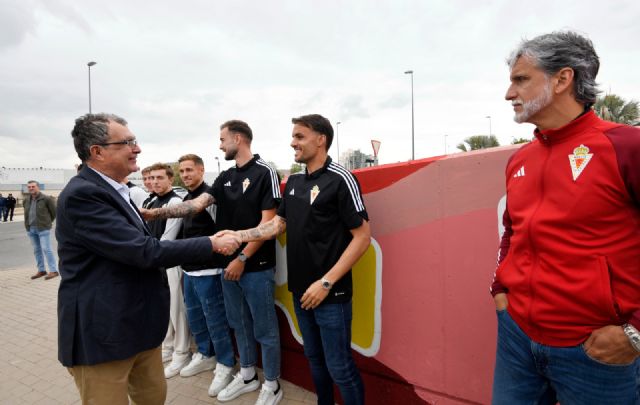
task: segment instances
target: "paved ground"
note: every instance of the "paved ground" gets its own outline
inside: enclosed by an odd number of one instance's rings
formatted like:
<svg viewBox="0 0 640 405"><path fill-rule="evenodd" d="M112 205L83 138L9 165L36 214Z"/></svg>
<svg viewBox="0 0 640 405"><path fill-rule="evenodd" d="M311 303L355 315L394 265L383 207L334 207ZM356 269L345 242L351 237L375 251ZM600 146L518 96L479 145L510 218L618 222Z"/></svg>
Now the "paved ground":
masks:
<svg viewBox="0 0 640 405"><path fill-rule="evenodd" d="M14 217L14 222L0 223L0 405L41 404L79 404L80 400L72 378L57 360L57 335L56 300L60 278L45 281L41 278L31 281L28 277L36 272L35 263L21 217ZM213 375L208 372L189 378L174 377L168 381L168 391L167 404L184 404L195 405L220 403L206 394ZM316 402L316 395L282 380L285 398L280 404L311 404ZM255 392L226 403L236 405L253 404L259 393Z"/></svg>

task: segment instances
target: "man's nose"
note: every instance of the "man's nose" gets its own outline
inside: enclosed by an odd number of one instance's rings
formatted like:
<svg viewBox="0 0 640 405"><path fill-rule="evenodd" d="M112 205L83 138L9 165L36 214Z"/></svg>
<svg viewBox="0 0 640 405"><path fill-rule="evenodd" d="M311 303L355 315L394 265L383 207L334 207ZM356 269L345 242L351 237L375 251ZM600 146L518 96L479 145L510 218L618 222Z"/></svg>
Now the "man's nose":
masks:
<svg viewBox="0 0 640 405"><path fill-rule="evenodd" d="M505 95L505 99L508 100L512 100L516 98L516 93L513 89L513 87L514 86L510 85L507 90Z"/></svg>

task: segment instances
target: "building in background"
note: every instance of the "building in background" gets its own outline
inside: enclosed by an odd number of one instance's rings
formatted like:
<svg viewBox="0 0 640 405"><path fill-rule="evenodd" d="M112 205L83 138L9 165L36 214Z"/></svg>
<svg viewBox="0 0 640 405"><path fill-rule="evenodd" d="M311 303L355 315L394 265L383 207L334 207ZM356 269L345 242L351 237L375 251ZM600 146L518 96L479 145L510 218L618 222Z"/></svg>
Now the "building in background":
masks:
<svg viewBox="0 0 640 405"><path fill-rule="evenodd" d="M349 149L341 155L340 162L349 170L353 170L361 168L373 166L377 166L378 162L377 158L372 155L368 155L363 153L358 149L354 150Z"/></svg>

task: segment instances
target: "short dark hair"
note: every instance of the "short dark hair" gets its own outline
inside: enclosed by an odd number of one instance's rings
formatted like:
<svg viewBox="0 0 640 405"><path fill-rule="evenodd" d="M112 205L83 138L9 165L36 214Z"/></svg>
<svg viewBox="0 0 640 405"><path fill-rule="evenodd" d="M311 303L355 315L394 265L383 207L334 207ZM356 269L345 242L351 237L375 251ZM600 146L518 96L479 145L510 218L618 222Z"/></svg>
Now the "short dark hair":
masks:
<svg viewBox="0 0 640 405"><path fill-rule="evenodd" d="M71 133L73 139L76 152L82 162L86 162L90 156L90 146L108 142L108 125L111 120L125 126L127 125L127 121L119 116L112 114L98 113L100 114L86 114L76 119L74 127Z"/></svg>
<svg viewBox="0 0 640 405"><path fill-rule="evenodd" d="M252 130L246 122L239 120L229 120L220 126L220 130L227 128L229 132L230 132L242 135L250 142L252 141L253 137Z"/></svg>
<svg viewBox="0 0 640 405"><path fill-rule="evenodd" d="M187 154L182 156L178 159L178 163L181 163L185 161L193 161L195 165L202 166L204 167L204 163L202 159L202 158L195 154Z"/></svg>
<svg viewBox="0 0 640 405"><path fill-rule="evenodd" d="M167 164L159 162L154 164L149 167L150 171L159 170L165 170L166 173L169 178L173 178L174 176L174 172L171 166Z"/></svg>
<svg viewBox="0 0 640 405"><path fill-rule="evenodd" d="M530 40L523 40L517 49L513 51L507 60L508 65L512 68L521 56L528 56L541 69L549 76L566 67L573 69L574 73L573 90L575 100L588 107L595 103L599 90L595 79L598 73L600 64L599 59L591 40L572 31L561 31L542 35Z"/></svg>
<svg viewBox="0 0 640 405"><path fill-rule="evenodd" d="M332 126L329 120L321 115L317 114L310 114L308 115L304 115L296 118L292 118L292 123L304 126L326 136L327 140L326 145L327 152L332 144L333 134L334 134Z"/></svg>

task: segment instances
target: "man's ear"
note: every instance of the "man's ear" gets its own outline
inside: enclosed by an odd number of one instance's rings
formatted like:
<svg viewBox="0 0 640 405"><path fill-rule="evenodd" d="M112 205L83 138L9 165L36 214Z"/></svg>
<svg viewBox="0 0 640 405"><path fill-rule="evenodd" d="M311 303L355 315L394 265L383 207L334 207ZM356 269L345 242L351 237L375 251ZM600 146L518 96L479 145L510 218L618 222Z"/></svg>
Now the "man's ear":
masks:
<svg viewBox="0 0 640 405"><path fill-rule="evenodd" d="M554 90L556 94L562 93L568 90L571 91L573 90L574 75L575 73L573 69L568 67L566 67L559 70L554 76L555 88Z"/></svg>
<svg viewBox="0 0 640 405"><path fill-rule="evenodd" d="M96 160L103 160L103 155L104 149L98 145L92 145L90 148L90 153L91 159Z"/></svg>

